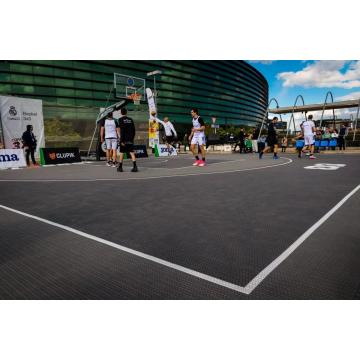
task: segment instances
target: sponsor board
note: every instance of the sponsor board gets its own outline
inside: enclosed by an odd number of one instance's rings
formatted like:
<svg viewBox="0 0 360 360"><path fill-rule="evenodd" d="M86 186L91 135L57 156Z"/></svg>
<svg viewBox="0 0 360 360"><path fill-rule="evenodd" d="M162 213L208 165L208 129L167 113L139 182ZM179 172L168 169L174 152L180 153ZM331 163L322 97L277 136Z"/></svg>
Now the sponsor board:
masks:
<svg viewBox="0 0 360 360"><path fill-rule="evenodd" d="M0 149L0 169L15 168L22 167L26 167L26 163L24 154L23 150L19 149Z"/></svg>
<svg viewBox="0 0 360 360"><path fill-rule="evenodd" d="M42 165L71 163L81 162L80 154L78 148L40 148L40 161Z"/></svg>
<svg viewBox="0 0 360 360"><path fill-rule="evenodd" d="M231 145L213 145L213 151L224 152L231 152L232 150Z"/></svg>
<svg viewBox="0 0 360 360"><path fill-rule="evenodd" d="M155 157L168 156L178 156L176 148L172 146L167 147L167 145L163 144L156 144L155 147Z"/></svg>
<svg viewBox="0 0 360 360"><path fill-rule="evenodd" d="M146 145L134 145L134 152L136 156L136 158L141 158L148 157L148 155ZM130 157L130 154L128 154L126 155Z"/></svg>
<svg viewBox="0 0 360 360"><path fill-rule="evenodd" d="M9 96L0 96L0 115L3 133L5 148L10 149L20 149L22 145L22 136L26 129L27 125L33 125L33 132L37 141L37 147L35 151L35 155L38 156L38 152L39 148L45 146L44 125L42 107L42 100L35 99L21 98Z"/></svg>
<svg viewBox="0 0 360 360"><path fill-rule="evenodd" d="M133 147L136 158L141 158L148 157L148 155L146 145L134 145ZM101 148L104 153L106 153L106 143L105 141L101 144ZM120 151L118 146L117 150L117 154L118 156L120 155ZM130 157L130 155L131 154L127 153L124 158Z"/></svg>

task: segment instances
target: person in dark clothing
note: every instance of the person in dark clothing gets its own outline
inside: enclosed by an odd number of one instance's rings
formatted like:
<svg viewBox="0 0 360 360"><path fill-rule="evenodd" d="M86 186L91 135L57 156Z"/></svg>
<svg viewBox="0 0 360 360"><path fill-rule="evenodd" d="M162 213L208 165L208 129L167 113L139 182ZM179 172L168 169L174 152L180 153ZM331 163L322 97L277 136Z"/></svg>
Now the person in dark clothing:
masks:
<svg viewBox="0 0 360 360"><path fill-rule="evenodd" d="M136 159L134 149L135 127L133 119L127 116L127 109L122 107L121 112L121 116L119 120L120 134L120 161L117 170L119 172L123 172L123 168L122 165L123 161L124 153L130 153L133 164L132 172L137 172L138 170L136 163Z"/></svg>
<svg viewBox="0 0 360 360"><path fill-rule="evenodd" d="M268 133L266 141L267 143L267 147L263 150L259 151L259 159L262 159L263 153L270 149L273 151L273 156L274 160L279 158L277 154L278 146L278 140L275 125L279 118L275 117L274 117L271 122L267 125L268 129Z"/></svg>
<svg viewBox="0 0 360 360"><path fill-rule="evenodd" d="M191 149L190 148L189 140L188 139L189 135L186 133L184 136L183 140L184 152L188 151L187 150L187 148Z"/></svg>
<svg viewBox="0 0 360 360"><path fill-rule="evenodd" d="M25 151L26 159L27 166L30 166L30 156L31 154L31 159L34 166L38 166L37 165L34 154L36 149L37 143L36 137L35 136L33 132L33 126L31 125L27 125L27 130L23 133L22 137L23 147Z"/></svg>
<svg viewBox="0 0 360 360"><path fill-rule="evenodd" d="M347 129L345 125L343 123L340 128L340 129L337 141L338 141L339 150L345 150L345 138L347 134Z"/></svg>
<svg viewBox="0 0 360 360"><path fill-rule="evenodd" d="M245 133L243 128L241 128L238 137L239 140L238 143L235 145L234 150L235 153L237 146L239 146L240 152L241 153L242 153L244 149L244 153L245 151Z"/></svg>
<svg viewBox="0 0 360 360"><path fill-rule="evenodd" d="M253 152L258 152L258 139L260 131L260 127L258 125L254 131L252 135L252 139L251 137L252 143L252 148Z"/></svg>
<svg viewBox="0 0 360 360"><path fill-rule="evenodd" d="M300 143L302 144L296 142L296 149L298 156L298 158L301 158L302 150L304 146L302 145L305 143ZM302 132L300 132L295 138L296 141L304 141L304 136Z"/></svg>
<svg viewBox="0 0 360 360"><path fill-rule="evenodd" d="M285 154L286 150L286 149L288 145L288 140L286 136L284 136L281 141L281 144L282 152L284 152Z"/></svg>

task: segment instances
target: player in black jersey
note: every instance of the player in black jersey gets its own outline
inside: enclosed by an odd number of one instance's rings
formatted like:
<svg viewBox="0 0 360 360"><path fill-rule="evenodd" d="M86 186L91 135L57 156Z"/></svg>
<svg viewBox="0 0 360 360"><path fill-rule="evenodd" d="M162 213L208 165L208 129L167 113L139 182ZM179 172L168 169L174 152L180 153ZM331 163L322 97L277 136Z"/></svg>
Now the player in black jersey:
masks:
<svg viewBox="0 0 360 360"><path fill-rule="evenodd" d="M136 163L136 159L134 149L135 127L133 119L127 116L127 109L122 107L121 112L121 116L119 120L120 134L120 160L119 165L117 169L118 172L123 172L122 164L123 162L124 153L130 153L133 164L132 172L137 172L138 170Z"/></svg>
<svg viewBox="0 0 360 360"><path fill-rule="evenodd" d="M267 147L259 152L259 159L262 159L263 153L270 149L273 151L273 159L279 159L278 154L277 156L278 146L278 140L275 125L277 123L278 119L277 117L274 117L271 122L267 125L268 129L268 134L266 139Z"/></svg>

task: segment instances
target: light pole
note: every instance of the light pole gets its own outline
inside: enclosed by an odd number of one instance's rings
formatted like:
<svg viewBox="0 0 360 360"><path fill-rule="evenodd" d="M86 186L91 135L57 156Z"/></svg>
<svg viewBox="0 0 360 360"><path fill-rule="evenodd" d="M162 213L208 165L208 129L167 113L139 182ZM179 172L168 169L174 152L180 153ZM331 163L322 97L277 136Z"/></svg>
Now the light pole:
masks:
<svg viewBox="0 0 360 360"><path fill-rule="evenodd" d="M157 99L156 82L156 75L161 75L162 73L162 71L160 70L154 70L154 71L147 73L148 78L149 76L153 76L154 78L153 77L154 85L154 99L155 105L157 108Z"/></svg>

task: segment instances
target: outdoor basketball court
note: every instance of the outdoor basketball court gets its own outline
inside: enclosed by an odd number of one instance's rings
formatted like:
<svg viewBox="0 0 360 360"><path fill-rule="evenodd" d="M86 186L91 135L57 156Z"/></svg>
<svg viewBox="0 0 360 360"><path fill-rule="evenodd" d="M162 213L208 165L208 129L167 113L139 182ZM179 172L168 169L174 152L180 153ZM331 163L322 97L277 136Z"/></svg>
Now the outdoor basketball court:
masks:
<svg viewBox="0 0 360 360"><path fill-rule="evenodd" d="M0 299L353 299L360 298L360 249L359 224L360 202L359 179L360 169L359 154L322 154L314 161L287 154L276 161L266 154L261 162L254 154L212 155L207 156L208 167L193 168L190 154L172 158L158 158L138 159L139 173L130 173L130 163L125 163L123 174L98 162L7 171L0 171L0 205Z"/></svg>

